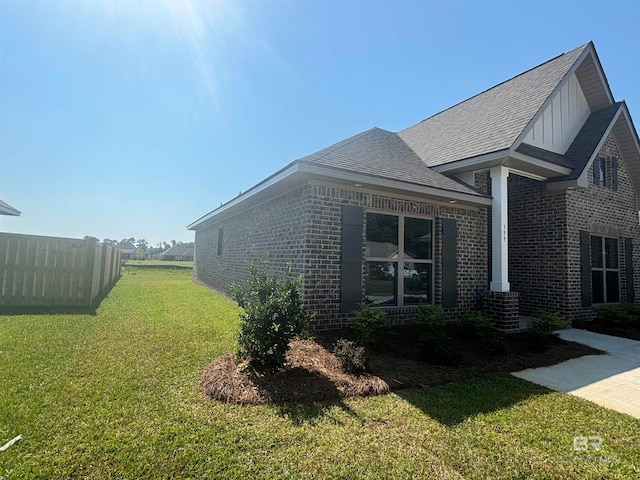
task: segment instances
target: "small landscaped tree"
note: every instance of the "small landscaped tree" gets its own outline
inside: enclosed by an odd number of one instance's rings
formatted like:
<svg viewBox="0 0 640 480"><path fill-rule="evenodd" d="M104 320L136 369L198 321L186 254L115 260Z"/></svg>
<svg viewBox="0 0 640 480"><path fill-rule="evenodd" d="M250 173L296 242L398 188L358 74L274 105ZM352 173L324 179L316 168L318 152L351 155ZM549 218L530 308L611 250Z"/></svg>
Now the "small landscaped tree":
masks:
<svg viewBox="0 0 640 480"><path fill-rule="evenodd" d="M285 356L291 340L305 330L311 317L303 310L301 298L298 288L301 277L292 277L290 265L286 267L283 279L269 277L266 272L266 262L260 269L249 262L250 278L244 286L231 285L232 294L244 311L240 315L242 323L238 337L238 355L248 359L253 366L260 368L282 366L285 362Z"/></svg>

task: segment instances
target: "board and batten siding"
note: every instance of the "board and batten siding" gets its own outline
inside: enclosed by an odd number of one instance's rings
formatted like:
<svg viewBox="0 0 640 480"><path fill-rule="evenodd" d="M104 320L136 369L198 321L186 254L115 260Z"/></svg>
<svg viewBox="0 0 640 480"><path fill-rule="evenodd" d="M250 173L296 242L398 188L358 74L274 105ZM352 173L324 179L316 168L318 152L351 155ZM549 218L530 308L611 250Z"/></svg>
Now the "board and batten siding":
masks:
<svg viewBox="0 0 640 480"><path fill-rule="evenodd" d="M574 73L561 88L553 99L525 136L523 142L540 148L560 154L564 154L590 114L590 109L577 79Z"/></svg>

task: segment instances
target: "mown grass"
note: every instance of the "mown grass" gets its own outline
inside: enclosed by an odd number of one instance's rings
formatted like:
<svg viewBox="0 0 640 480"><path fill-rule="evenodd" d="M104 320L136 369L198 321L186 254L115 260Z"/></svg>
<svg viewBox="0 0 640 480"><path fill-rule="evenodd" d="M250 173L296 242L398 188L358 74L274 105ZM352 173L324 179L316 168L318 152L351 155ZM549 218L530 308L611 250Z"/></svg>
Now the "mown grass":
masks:
<svg viewBox="0 0 640 480"><path fill-rule="evenodd" d="M0 444L22 433L23 439L0 454L0 478L485 478L637 478L640 467L640 421L568 395L556 393L505 374L427 389L412 389L377 397L311 405L239 406L213 403L203 398L197 389L200 371L213 357L234 349L238 309L233 303L191 282L190 271L133 270L119 281L94 315L21 315L0 317ZM574 435L602 436L601 451L575 452L572 447Z"/></svg>
<svg viewBox="0 0 640 480"><path fill-rule="evenodd" d="M164 266L166 267L175 266L187 268L192 268L195 262L191 261L153 260L125 260L125 266L136 266L140 267L149 266L153 266L157 267Z"/></svg>

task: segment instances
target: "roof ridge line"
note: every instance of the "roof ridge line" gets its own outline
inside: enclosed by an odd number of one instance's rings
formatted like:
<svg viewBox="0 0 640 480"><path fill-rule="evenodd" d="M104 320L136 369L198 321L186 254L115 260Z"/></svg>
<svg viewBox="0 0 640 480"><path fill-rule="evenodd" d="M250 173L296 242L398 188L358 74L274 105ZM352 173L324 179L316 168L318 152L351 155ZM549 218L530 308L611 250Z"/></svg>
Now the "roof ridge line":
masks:
<svg viewBox="0 0 640 480"><path fill-rule="evenodd" d="M401 132L422 123L448 111L479 96L484 94L502 85L526 74L551 62L556 60L577 50L583 49L593 42L590 41L564 53L558 55L550 59L512 77L499 83L476 94L451 106L428 117L399 131Z"/></svg>
<svg viewBox="0 0 640 480"><path fill-rule="evenodd" d="M316 160L321 159L334 152L370 134L375 130L380 130L397 136L397 133L388 131L377 127L372 127L372 128L356 134L352 136L350 141L345 142L350 139L345 139L337 142L332 145L320 150L327 150L326 152L312 161L308 160L303 160L307 157L314 155L319 152L311 153L293 161L292 163L303 162L307 163L308 162L312 163ZM330 148L333 146L335 148Z"/></svg>

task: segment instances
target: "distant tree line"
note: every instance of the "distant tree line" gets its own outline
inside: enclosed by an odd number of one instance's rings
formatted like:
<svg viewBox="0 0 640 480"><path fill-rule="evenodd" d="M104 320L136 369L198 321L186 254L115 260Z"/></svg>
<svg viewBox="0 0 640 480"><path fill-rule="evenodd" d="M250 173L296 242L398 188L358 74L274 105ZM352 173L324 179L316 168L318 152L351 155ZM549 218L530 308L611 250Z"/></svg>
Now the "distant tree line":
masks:
<svg viewBox="0 0 640 480"><path fill-rule="evenodd" d="M130 238L124 238L119 241L115 239L103 238L102 243L110 245L117 246L127 243L134 245L137 249L136 257L139 259L147 259L154 258L171 248L177 245L183 245L187 247L193 247L195 242L184 242L173 240L169 242L162 241L157 243L155 247L151 246L146 239L136 239L132 237Z"/></svg>

